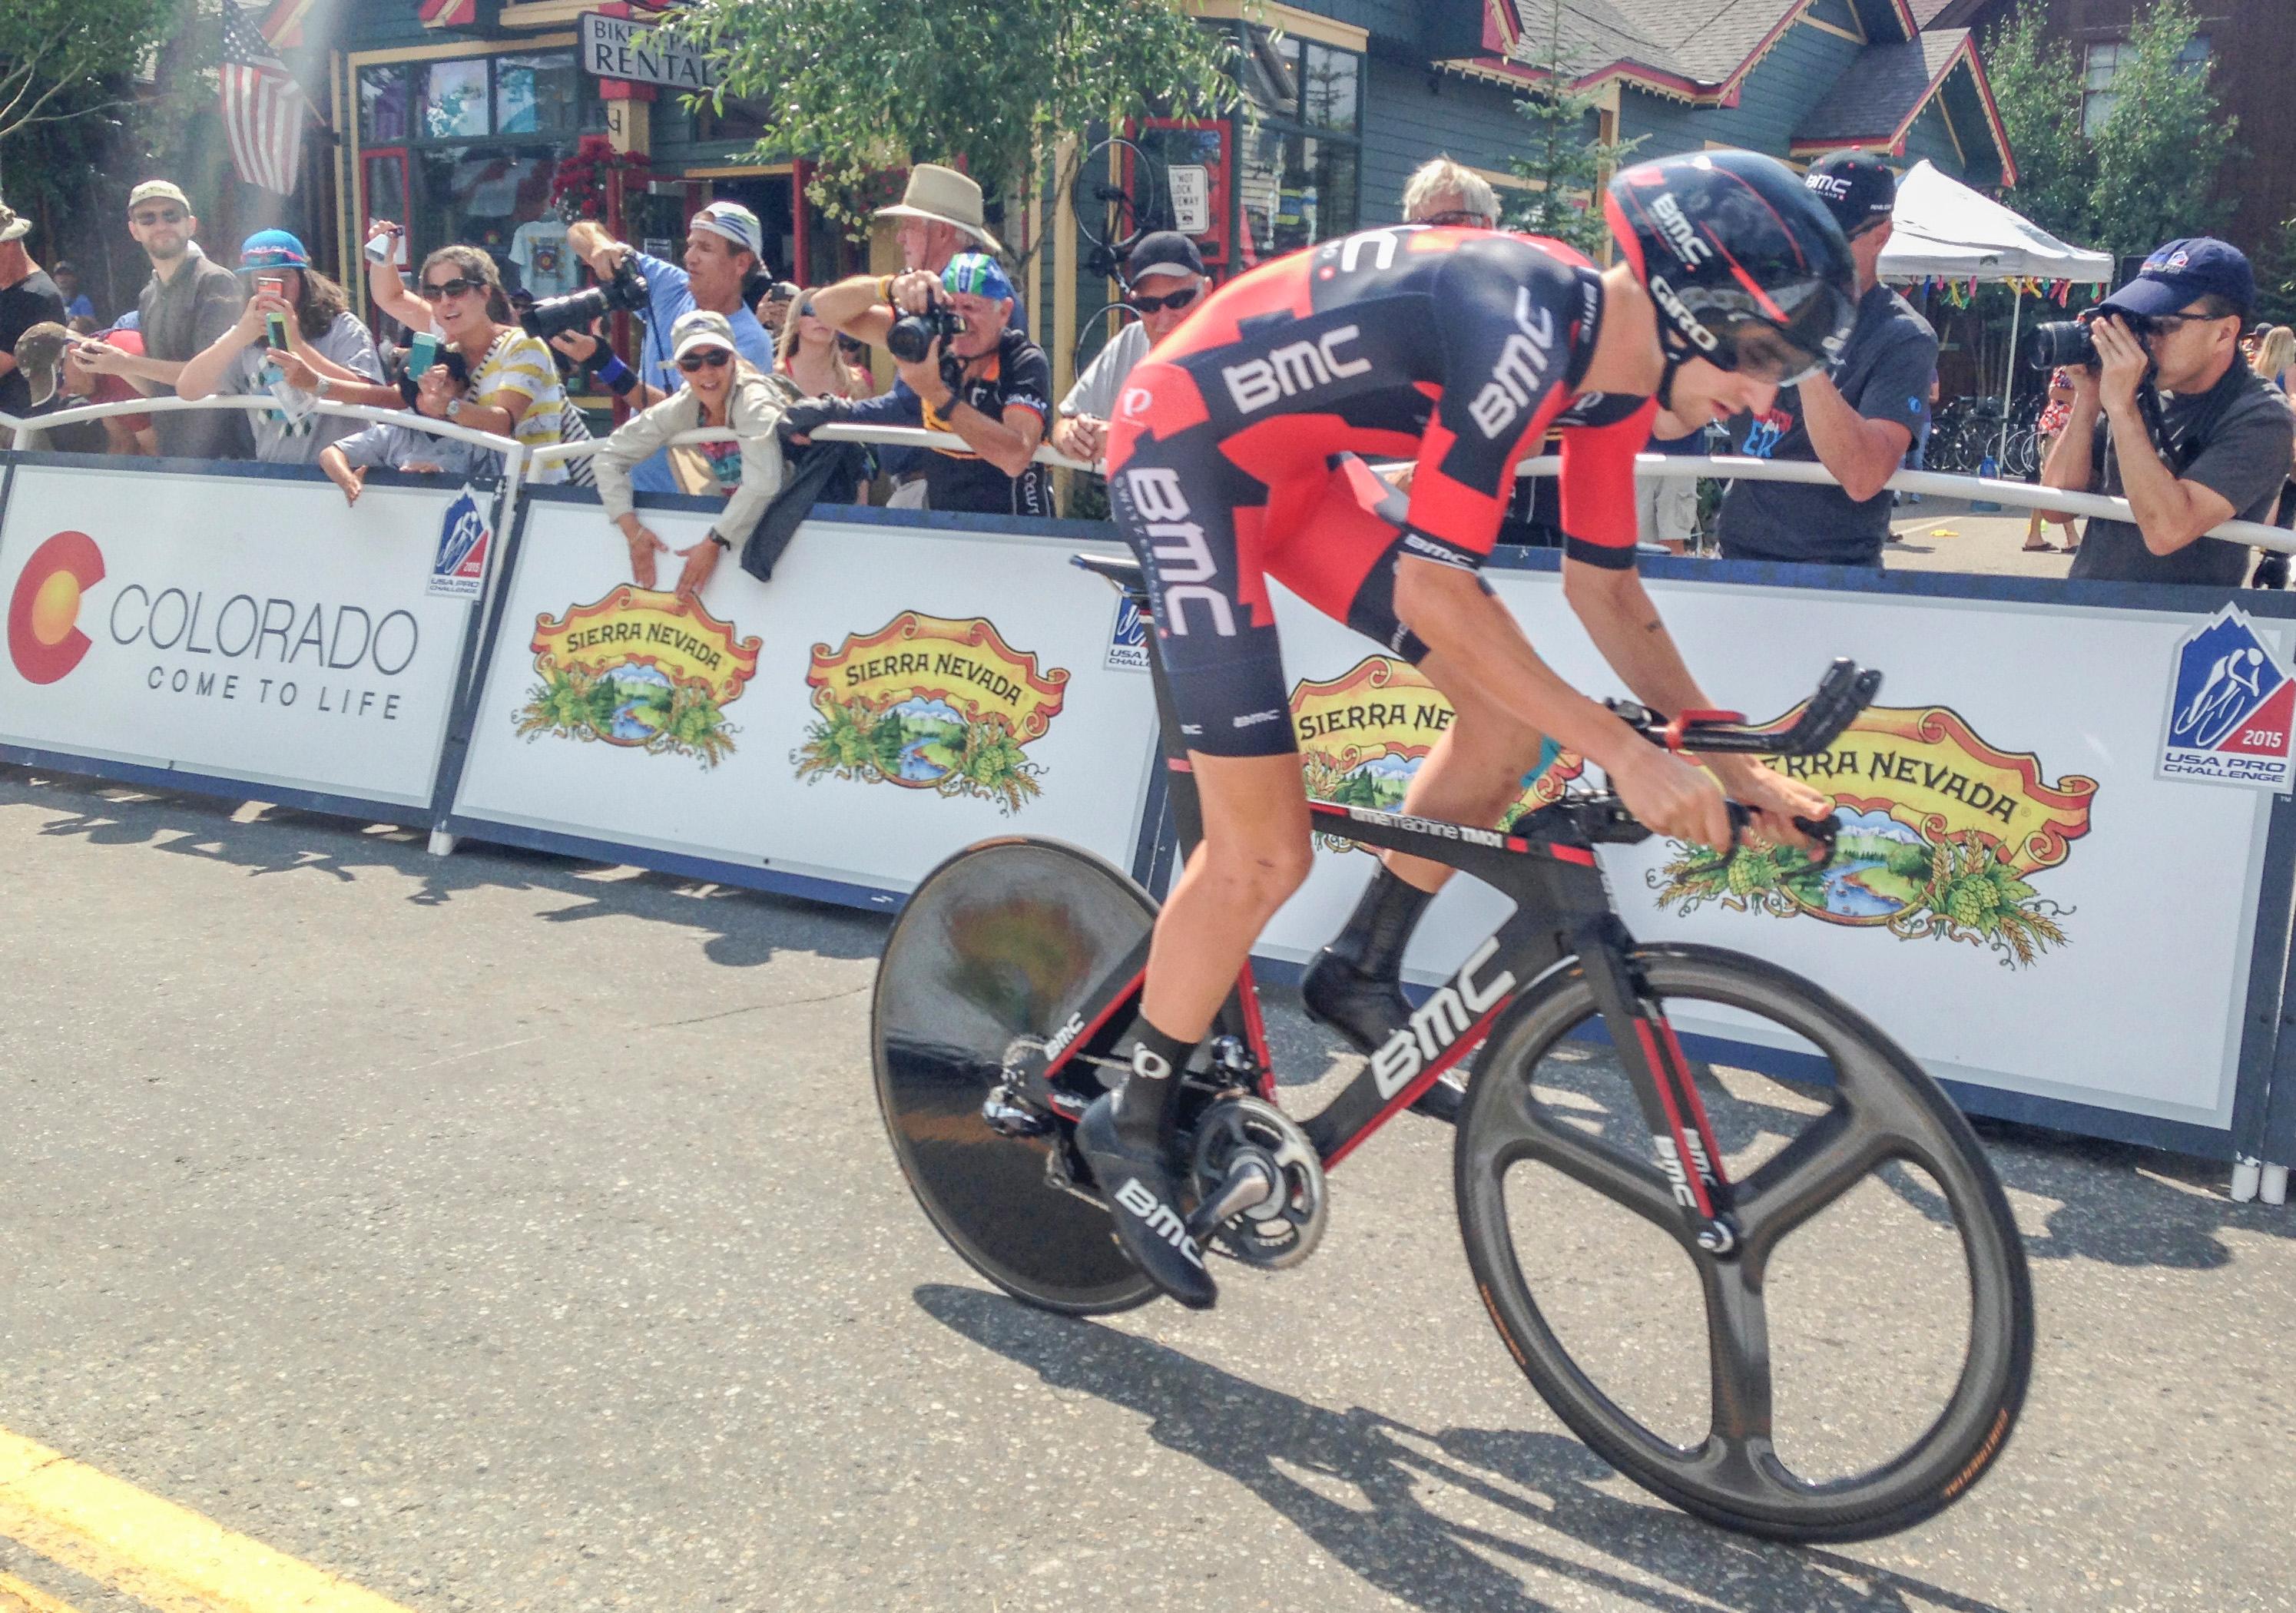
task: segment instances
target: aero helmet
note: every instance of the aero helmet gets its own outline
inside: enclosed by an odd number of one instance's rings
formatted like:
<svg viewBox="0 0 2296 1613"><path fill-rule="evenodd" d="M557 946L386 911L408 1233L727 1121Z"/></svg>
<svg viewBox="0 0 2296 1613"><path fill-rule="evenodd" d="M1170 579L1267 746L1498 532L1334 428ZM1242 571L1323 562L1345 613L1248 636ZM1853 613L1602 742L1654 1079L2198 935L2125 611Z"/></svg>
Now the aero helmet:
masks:
<svg viewBox="0 0 2296 1613"><path fill-rule="evenodd" d="M1845 340L1856 317L1855 269L1847 242L1827 209L1788 168L1772 159L1743 151L1714 151L1640 163L1620 171L1608 186L1606 218L1638 282L1648 290L1657 310L1670 383L1675 368L1692 357L1789 385L1820 370Z"/></svg>

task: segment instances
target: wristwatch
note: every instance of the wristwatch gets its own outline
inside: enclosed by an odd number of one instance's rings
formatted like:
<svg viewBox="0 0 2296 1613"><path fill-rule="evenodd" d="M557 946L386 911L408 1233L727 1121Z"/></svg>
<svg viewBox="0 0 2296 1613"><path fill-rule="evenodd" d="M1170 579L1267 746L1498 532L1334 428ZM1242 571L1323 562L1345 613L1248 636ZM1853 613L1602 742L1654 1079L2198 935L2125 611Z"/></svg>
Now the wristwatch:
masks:
<svg viewBox="0 0 2296 1613"><path fill-rule="evenodd" d="M722 550L730 552L731 545L729 540L714 529L709 533L709 539Z"/></svg>
<svg viewBox="0 0 2296 1613"><path fill-rule="evenodd" d="M456 421L465 406L466 400L457 396L447 403L445 417L450 422Z"/></svg>
<svg viewBox="0 0 2296 1613"><path fill-rule="evenodd" d="M316 381L315 395L323 401L332 399L332 377L320 374Z"/></svg>

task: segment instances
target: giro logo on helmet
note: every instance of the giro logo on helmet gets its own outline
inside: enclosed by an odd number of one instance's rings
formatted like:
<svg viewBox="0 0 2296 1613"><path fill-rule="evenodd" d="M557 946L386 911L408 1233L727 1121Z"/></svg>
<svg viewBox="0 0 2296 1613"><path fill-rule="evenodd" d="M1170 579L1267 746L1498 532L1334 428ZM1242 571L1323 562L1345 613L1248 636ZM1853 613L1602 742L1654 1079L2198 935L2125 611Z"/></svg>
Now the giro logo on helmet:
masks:
<svg viewBox="0 0 2296 1613"><path fill-rule="evenodd" d="M1652 274L1648 282L1650 293L1686 336L1702 350L1712 353L1720 345L1715 334L1692 314L1663 277Z"/></svg>

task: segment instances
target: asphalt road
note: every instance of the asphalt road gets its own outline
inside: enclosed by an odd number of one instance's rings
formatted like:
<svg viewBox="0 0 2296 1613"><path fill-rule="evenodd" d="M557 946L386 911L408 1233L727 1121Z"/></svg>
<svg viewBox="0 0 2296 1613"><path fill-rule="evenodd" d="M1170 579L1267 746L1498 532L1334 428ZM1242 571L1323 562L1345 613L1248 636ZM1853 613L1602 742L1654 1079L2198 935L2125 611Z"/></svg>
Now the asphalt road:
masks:
<svg viewBox="0 0 2296 1613"><path fill-rule="evenodd" d="M882 919L479 846L433 860L413 833L0 768L0 1427L412 1609L2255 1609L2295 1608L2288 1519L2296 1516L2296 1214L2226 1202L2213 1167L2021 1132L1987 1131L2033 1256L2043 1328L2030 1405L2002 1462L1965 1502L1907 1535L1803 1552L1734 1539L1648 1499L1584 1453L1528 1390L1475 1302L1450 1212L1448 1134L1406 1117L1342 1167L1324 1249L1294 1273L1236 1276L1208 1316L1160 1305L1103 1322L1055 1320L997 1298L932 1235L892 1166L871 1093L864 1033ZM1929 1314L1921 1218L1884 1192L1876 1216L1837 1228L1805 1282L1828 1308L1814 1383L1879 1361L1878 1403L1916 1377L1894 1316ZM1582 1325L1664 1375L1675 1339L1613 1266ZM85 1613L142 1606L36 1550L0 1540L0 1571ZM1310 1072L1332 1063L1326 1041L1278 1003L1279 1060Z"/></svg>

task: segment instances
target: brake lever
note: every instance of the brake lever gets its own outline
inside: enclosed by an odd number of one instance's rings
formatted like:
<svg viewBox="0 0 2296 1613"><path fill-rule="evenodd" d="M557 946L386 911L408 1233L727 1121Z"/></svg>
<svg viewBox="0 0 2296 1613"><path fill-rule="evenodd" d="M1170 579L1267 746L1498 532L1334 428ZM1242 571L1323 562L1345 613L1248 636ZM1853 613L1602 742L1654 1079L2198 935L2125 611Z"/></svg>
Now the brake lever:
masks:
<svg viewBox="0 0 2296 1613"><path fill-rule="evenodd" d="M1832 817L1810 818L1796 815L1791 820L1796 829L1816 843L1820 855L1812 860L1813 869L1822 870L1831 865L1835 856L1839 831L1838 821ZM1719 866L1726 870L1742 847L1744 832L1754 823L1755 815L1751 808L1734 799L1726 801L1732 830L1732 842Z"/></svg>

